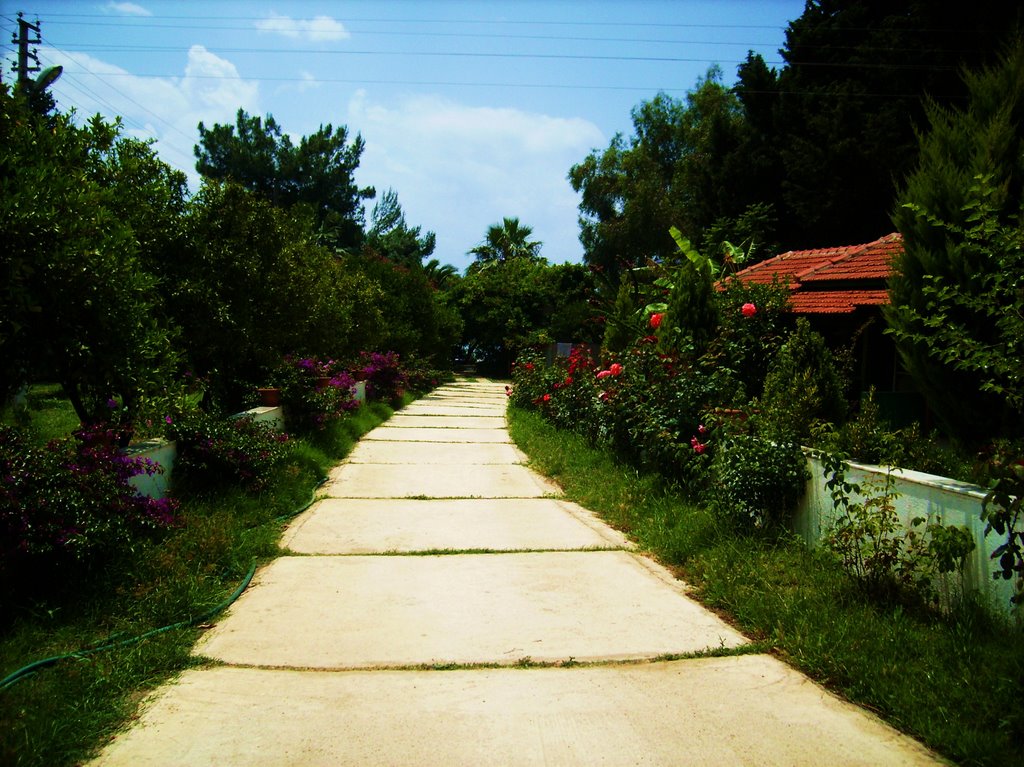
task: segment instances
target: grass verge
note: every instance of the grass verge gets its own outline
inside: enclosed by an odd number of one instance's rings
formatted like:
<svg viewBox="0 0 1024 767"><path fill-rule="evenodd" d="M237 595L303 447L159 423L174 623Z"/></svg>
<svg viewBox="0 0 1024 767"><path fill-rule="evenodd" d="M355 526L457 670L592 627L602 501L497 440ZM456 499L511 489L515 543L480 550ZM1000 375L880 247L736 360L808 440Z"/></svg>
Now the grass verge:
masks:
<svg viewBox="0 0 1024 767"><path fill-rule="evenodd" d="M279 554L277 543L288 516L307 504L321 477L353 448L359 437L389 418L394 411L386 405L372 402L312 438L296 441L289 461L264 493L254 496L233 488L202 495L182 494L181 525L158 540L140 541L116 561L66 579L60 592L11 605L0 618L0 674L5 676L33 662L132 637L200 616L223 602L244 578L254 561L264 562ZM0 692L0 765L56 767L81 763L132 717L145 693L195 662L189 653L202 630L188 626L162 632L141 641L77 658L63 659ZM406 394L399 408L416 397Z"/></svg>
<svg viewBox="0 0 1024 767"><path fill-rule="evenodd" d="M947 617L869 602L826 553L812 551L796 540L740 536L723 525L707 510L688 502L655 479L616 462L607 452L590 447L579 436L555 429L536 413L510 410L510 429L513 440L530 458L531 466L560 483L570 499L602 515L608 523L625 532L695 588L697 598L792 665L833 690L871 710L949 758L966 765L1019 764L1024 746L1024 641L1020 630L1006 625L969 603Z"/></svg>

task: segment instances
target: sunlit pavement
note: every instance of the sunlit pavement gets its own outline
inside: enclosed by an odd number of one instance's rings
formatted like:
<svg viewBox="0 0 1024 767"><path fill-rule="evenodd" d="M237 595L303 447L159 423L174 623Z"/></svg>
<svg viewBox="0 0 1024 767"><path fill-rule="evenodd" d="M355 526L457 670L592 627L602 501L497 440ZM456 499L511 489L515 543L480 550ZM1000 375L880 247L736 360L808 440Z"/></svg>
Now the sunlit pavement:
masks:
<svg viewBox="0 0 1024 767"><path fill-rule="evenodd" d="M286 554L260 571L246 592L194 650L213 663L184 673L147 700L139 721L109 745L94 765L691 765L900 765L936 763L930 752L863 710L836 698L771 656L741 652L748 640L687 596L684 585L586 510L559 497L558 488L531 471L509 439L503 416L506 399L502 383L461 382L438 389L369 434L332 474L323 499L293 521L281 542Z"/></svg>

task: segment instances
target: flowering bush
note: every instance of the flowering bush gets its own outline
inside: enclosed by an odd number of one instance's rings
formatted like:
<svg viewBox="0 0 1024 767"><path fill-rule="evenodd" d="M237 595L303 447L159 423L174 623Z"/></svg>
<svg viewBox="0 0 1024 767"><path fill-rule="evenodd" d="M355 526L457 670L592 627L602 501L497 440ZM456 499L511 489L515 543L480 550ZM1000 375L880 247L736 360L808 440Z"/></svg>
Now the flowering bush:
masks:
<svg viewBox="0 0 1024 767"><path fill-rule="evenodd" d="M287 434L275 432L269 424L256 421L250 416L223 419L198 411L183 417L172 426L172 436L177 442L176 479L182 479L191 488L201 490L215 487L234 481L249 491L258 492L266 487L268 479L289 453L289 438Z"/></svg>
<svg viewBox="0 0 1024 767"><path fill-rule="evenodd" d="M324 429L331 422L359 407L354 395L355 380L352 375L343 369L334 360L322 361L316 358L302 358L286 357L284 364L276 370L272 380L282 389L282 401L287 413L288 423L297 432L309 432Z"/></svg>
<svg viewBox="0 0 1024 767"><path fill-rule="evenodd" d="M0 426L0 574L12 570L30 560L72 560L80 562L111 552L142 532L166 528L174 523L177 504L171 499L154 499L140 496L128 481L132 476L157 473L161 467L147 459L125 457L116 448L118 434L114 429L98 428L84 429L76 433L76 438L53 441L43 448L34 448L19 431Z"/></svg>
<svg viewBox="0 0 1024 767"><path fill-rule="evenodd" d="M361 379L366 381L366 398L384 401L393 401L399 398L402 394L406 385L406 377L400 366L399 355L394 351L385 353L375 352L370 353L364 352L360 354L360 365L357 372Z"/></svg>

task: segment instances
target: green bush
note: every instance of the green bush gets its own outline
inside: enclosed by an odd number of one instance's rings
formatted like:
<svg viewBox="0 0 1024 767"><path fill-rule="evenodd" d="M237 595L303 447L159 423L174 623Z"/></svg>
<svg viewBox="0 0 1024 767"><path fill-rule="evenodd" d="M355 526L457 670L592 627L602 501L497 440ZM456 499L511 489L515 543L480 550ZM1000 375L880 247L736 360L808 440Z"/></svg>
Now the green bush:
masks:
<svg viewBox="0 0 1024 767"><path fill-rule="evenodd" d="M813 425L818 422L841 423L845 414L844 386L823 337L812 329L805 318L799 318L796 328L776 354L766 377L762 402L762 430L770 439L809 442Z"/></svg>
<svg viewBox="0 0 1024 767"><path fill-rule="evenodd" d="M175 487L183 485L191 491L204 491L234 483L251 492L258 492L264 489L273 473L287 458L289 451L289 436L275 431L269 423L255 421L251 416L228 418L214 416L201 411L197 411L183 417L172 426L171 435L176 442L178 452L175 467Z"/></svg>
<svg viewBox="0 0 1024 767"><path fill-rule="evenodd" d="M804 491L810 476L801 447L794 443L776 443L766 439L749 435L736 435L725 438L715 455L713 469L717 491L713 500L718 511L744 529L750 526L760 529L778 527L788 521Z"/></svg>

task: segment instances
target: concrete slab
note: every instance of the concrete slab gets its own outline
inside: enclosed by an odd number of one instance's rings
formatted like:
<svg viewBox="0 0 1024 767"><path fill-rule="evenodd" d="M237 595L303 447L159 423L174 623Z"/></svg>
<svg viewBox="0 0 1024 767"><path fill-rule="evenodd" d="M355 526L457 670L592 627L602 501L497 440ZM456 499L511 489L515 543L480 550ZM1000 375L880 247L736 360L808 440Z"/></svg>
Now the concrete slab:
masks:
<svg viewBox="0 0 1024 767"><path fill-rule="evenodd" d="M504 403L497 405L482 403L461 403L453 400L451 403L427 402L419 400L403 408L400 413L406 415L471 416L489 416L504 417L507 409Z"/></svg>
<svg viewBox="0 0 1024 767"><path fill-rule="evenodd" d="M451 464L438 464L418 471L410 467L399 469L390 465L345 463L329 471L328 482L321 488L327 496L342 498L405 498L416 497L439 498L530 498L561 494L560 488L521 465L480 464L471 466Z"/></svg>
<svg viewBox="0 0 1024 767"><path fill-rule="evenodd" d="M414 764L423 767L594 765L690 766L869 767L933 765L941 763L921 745L885 725L873 716L829 694L771 656L748 656L623 666L561 669L490 669L443 671L314 672L220 668L190 670L155 696L145 709L138 727L117 737L92 767L171 767L215 764L224 767L323 767Z"/></svg>
<svg viewBox="0 0 1024 767"><path fill-rule="evenodd" d="M455 403L496 406L507 405L507 396L503 393L491 395L489 394L478 394L463 392L438 392L425 397L420 400L426 403Z"/></svg>
<svg viewBox="0 0 1024 767"><path fill-rule="evenodd" d="M196 652L230 664L321 669L388 667L443 663L482 663L515 664L526 657L545 662L636 659L744 644L746 638L683 594L683 587L650 561L623 551L585 552L419 556L281 557L258 573L255 584L230 609L228 616L198 642Z"/></svg>
<svg viewBox="0 0 1024 767"><path fill-rule="evenodd" d="M507 443L511 444L511 440L506 429L457 429L395 428L384 424L365 435L362 439L372 441L452 442L463 443Z"/></svg>
<svg viewBox="0 0 1024 767"><path fill-rule="evenodd" d="M439 464L454 464L469 467L475 464L513 464L526 462L526 457L512 444L495 443L491 444L360 441L346 459L347 463L370 463L409 466L411 471L416 471L415 466Z"/></svg>
<svg viewBox="0 0 1024 767"><path fill-rule="evenodd" d="M332 555L455 550L608 549L630 547L629 542L620 534L608 528L585 509L569 502L550 499L412 500L324 499L295 519L284 533L281 545L294 553Z"/></svg>
<svg viewBox="0 0 1024 767"><path fill-rule="evenodd" d="M407 414L400 412L395 414L386 422L389 428L436 428L459 429L498 429L505 428L506 422L504 415L496 416L449 416L418 414Z"/></svg>

